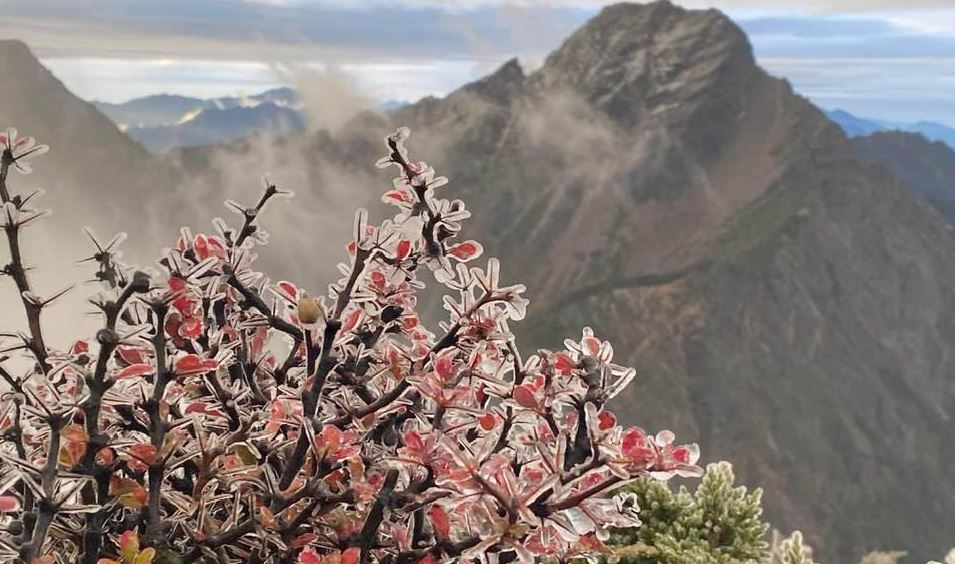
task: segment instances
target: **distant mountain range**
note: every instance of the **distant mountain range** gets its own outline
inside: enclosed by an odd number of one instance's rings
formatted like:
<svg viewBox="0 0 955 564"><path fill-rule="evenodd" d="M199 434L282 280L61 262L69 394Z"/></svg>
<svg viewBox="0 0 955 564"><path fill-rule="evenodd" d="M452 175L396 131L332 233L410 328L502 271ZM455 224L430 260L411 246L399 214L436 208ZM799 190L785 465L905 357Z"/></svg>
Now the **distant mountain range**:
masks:
<svg viewBox="0 0 955 564"><path fill-rule="evenodd" d="M205 99L166 94L161 94L138 98L122 103L113 103L94 101L93 105L116 123L133 127L144 127L168 125L182 121L190 115L207 109L222 110L238 108L253 108L264 103L271 103L277 106L288 107L298 107L299 99L294 89L283 87L269 90L256 95Z"/></svg>
<svg viewBox="0 0 955 564"><path fill-rule="evenodd" d="M205 99L167 94L161 94L138 98L123 103L93 102L94 106L107 116L131 137L153 152L163 153L175 147L193 147L233 142L258 133L265 133L281 135L305 129L306 121L299 97L293 88L279 87L252 96ZM955 149L955 129L941 123L926 121L907 123L857 116L843 109L823 110L827 117L838 124L849 137L859 137L882 131L903 131L923 134L930 141L940 141ZM381 103L380 108L388 112L408 105L406 101L388 100Z"/></svg>
<svg viewBox="0 0 955 564"><path fill-rule="evenodd" d="M205 99L163 94L134 99L124 103L93 102L94 106L110 118L131 137L153 152L164 152L179 146L197 146L234 141L258 133L284 134L304 129L305 121L297 94L291 88L281 87L252 96Z"/></svg>
<svg viewBox="0 0 955 564"><path fill-rule="evenodd" d="M955 149L955 128L937 122L923 121L911 123L896 122L885 120L856 116L842 109L824 111L827 116L842 127L846 134L853 138L881 131L902 131L922 134L931 141L940 141L947 144L951 148Z"/></svg>
<svg viewBox="0 0 955 564"><path fill-rule="evenodd" d="M298 94L292 88L282 87L251 96L205 99L165 94L161 94L134 99L123 103L93 102L94 106L107 116L132 138L153 152L162 153L176 147L191 147L233 142L256 134L268 134L281 135L306 129L306 118ZM407 102L388 100L381 104L382 110L390 110L403 106Z"/></svg>

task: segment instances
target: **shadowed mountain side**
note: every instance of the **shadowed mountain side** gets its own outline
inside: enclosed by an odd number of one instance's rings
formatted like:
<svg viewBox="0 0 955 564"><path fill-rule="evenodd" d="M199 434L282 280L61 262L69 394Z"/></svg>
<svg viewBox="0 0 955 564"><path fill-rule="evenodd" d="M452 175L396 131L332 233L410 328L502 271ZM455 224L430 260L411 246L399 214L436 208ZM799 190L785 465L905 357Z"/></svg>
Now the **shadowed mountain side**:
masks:
<svg viewBox="0 0 955 564"><path fill-rule="evenodd" d="M874 161L882 163L919 193L951 223L955 225L955 151L944 143L930 141L920 134L897 131L888 131L855 138L853 142L862 155Z"/></svg>
<svg viewBox="0 0 955 564"><path fill-rule="evenodd" d="M40 187L47 192L36 205L53 210L54 215L40 224L26 228L23 235L26 260L37 269L30 273L39 295L50 295L78 281L92 277L93 267L74 267L77 260L92 255L93 247L81 229L89 225L105 241L121 230L129 233L129 242L124 245L127 256L137 262L151 262L157 255L157 243L174 244L179 222L189 223L190 207L176 203L183 195L175 188L181 185L182 176L176 168L158 160L118 130L116 126L91 105L75 97L36 59L25 45L18 41L0 41L0 105L0 106L0 124L17 127L22 135L30 135L51 146L50 153L37 163L33 174L22 176L12 172L8 181L13 192L26 195ZM44 327L55 345L65 345L62 340L76 335L76 313L92 308L84 303L90 289L78 288L64 298L61 305L51 309L45 317ZM22 315L19 299L8 279L0 282L0 306L13 317ZM98 322L94 317L81 318L89 330Z"/></svg>

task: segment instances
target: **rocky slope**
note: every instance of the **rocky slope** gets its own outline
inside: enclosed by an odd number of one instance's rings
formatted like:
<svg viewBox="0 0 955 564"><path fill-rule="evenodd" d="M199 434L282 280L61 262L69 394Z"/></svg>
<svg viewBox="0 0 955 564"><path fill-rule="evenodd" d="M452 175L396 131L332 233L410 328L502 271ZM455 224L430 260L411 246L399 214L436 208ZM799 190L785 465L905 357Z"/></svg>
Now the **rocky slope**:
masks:
<svg viewBox="0 0 955 564"><path fill-rule="evenodd" d="M181 179L177 169L159 161L117 129L115 125L91 105L75 97L39 62L22 42L7 40L0 43L0 123L18 128L21 134L33 136L53 148L33 174L12 180L16 184L45 188L47 205L60 213L56 226L80 234L82 225L107 228L98 220L107 218L114 229L142 229L142 219L133 217L135 210L142 209L155 199L143 197L171 190Z"/></svg>
<svg viewBox="0 0 955 564"><path fill-rule="evenodd" d="M48 295L91 277L89 265L78 267L75 262L92 254L92 246L82 231L84 226L92 227L104 241L121 231L129 233L129 242L124 246L128 257L144 262L155 257L157 241L171 242L178 231L177 221L170 222L169 218L178 217L187 224L190 210L179 203L182 175L176 167L160 161L117 129L115 125L91 105L75 97L39 62L22 42L0 40L0 127L17 127L21 135L30 135L51 146L51 151L38 162L33 173L24 177L11 172L9 182L15 193L26 194L42 188L47 193L38 204L55 212L38 227L28 227L23 236L27 259L35 269L31 273L35 287L41 295ZM90 291L81 287L68 294L45 318L44 326L48 339L59 344L75 335L76 323L91 329L97 318L81 314L91 308L84 301ZM0 310L4 319L18 319L22 314L19 299L9 281L0 279Z"/></svg>
<svg viewBox="0 0 955 564"><path fill-rule="evenodd" d="M870 160L884 164L920 194L951 223L955 225L955 151L943 142L932 142L920 134L897 131L885 131L853 139L853 142L862 155Z"/></svg>

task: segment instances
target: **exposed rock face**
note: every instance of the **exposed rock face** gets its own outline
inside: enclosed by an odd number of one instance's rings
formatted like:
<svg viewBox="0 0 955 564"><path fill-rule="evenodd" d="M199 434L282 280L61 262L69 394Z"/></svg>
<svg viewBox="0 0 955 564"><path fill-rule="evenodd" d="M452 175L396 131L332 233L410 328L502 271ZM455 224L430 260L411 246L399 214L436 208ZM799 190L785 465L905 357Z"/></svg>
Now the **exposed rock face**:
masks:
<svg viewBox="0 0 955 564"><path fill-rule="evenodd" d="M378 199L383 178L368 166L382 153L382 134L397 123L413 127L413 152L431 160L476 213L465 234L483 240L489 254L503 258L505 280L524 280L532 292L531 317L518 329L533 345L554 346L587 323L614 342L620 362L638 367L641 377L618 408L625 422L672 428L684 438L699 440L707 460L732 459L746 483L764 486L768 516L779 529L803 528L825 562L854 562L867 549L900 548L921 559L945 553L952 541L948 525L955 510L955 482L949 477L955 460L955 356L949 352L955 339L955 237L940 216L883 168L864 162L840 130L787 85L758 69L743 32L717 11L690 11L662 2L607 7L528 76L513 60L492 75L440 99L428 98L383 117L366 113L338 134L293 135L277 143L250 142L225 148L177 151L173 156L205 190L198 204L213 205L264 169L276 171L280 182L299 191L299 200L277 220L278 255L288 275L312 281L325 255L311 233L340 227L345 237L355 194L368 203ZM54 126L38 123L34 131L59 145ZM41 116L53 101L32 101L21 106Z"/></svg>
<svg viewBox="0 0 955 564"><path fill-rule="evenodd" d="M862 155L874 161L883 163L915 190L952 223L955 224L955 150L944 143L938 141L932 142L920 134L898 131L876 132L870 135L853 139L854 143Z"/></svg>

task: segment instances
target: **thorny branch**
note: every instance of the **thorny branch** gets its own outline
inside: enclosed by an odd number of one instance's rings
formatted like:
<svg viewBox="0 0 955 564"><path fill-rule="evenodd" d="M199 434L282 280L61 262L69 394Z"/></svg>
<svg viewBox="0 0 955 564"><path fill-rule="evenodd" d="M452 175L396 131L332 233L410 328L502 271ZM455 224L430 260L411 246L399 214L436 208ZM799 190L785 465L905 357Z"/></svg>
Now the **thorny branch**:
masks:
<svg viewBox="0 0 955 564"><path fill-rule="evenodd" d="M462 201L441 198L436 190L446 182L425 163L412 160L403 146L409 131L401 129L387 139L388 155L377 164L400 171L382 200L398 208L393 218L372 226L363 210L357 214L349 261L327 295L312 296L289 282L273 283L251 267L264 238L257 221L270 201L284 193L269 181L253 207L227 202L242 218L236 229L216 219L217 235L183 233L177 245L160 260L161 276L138 271L114 261L113 244L96 246L97 277L106 288L97 302L105 322L93 341L78 339L68 352L49 351L39 328L43 302L32 296L19 246L19 230L38 216L21 215L27 201L9 192L6 175L32 145L5 134L0 187L11 262L5 269L21 292L31 336L23 340L37 366L20 378L0 365L0 378L11 390L0 398L0 470L10 479L1 494L0 559L12 555L28 562L48 554L67 561L162 561L397 563L482 560L530 562L546 554L566 560L601 549L599 532L637 523L632 507L604 496L608 490L635 477L697 474L695 445L676 446L669 431L650 436L637 427L622 429L603 405L632 379L633 371L613 364L611 347L586 328L581 340L522 359L508 325L525 316L524 286L501 286L499 262L491 258L484 268L468 265L484 252L479 243L459 238L469 213ZM450 292L443 302L449 316L437 332L427 329L416 312L426 271Z"/></svg>

